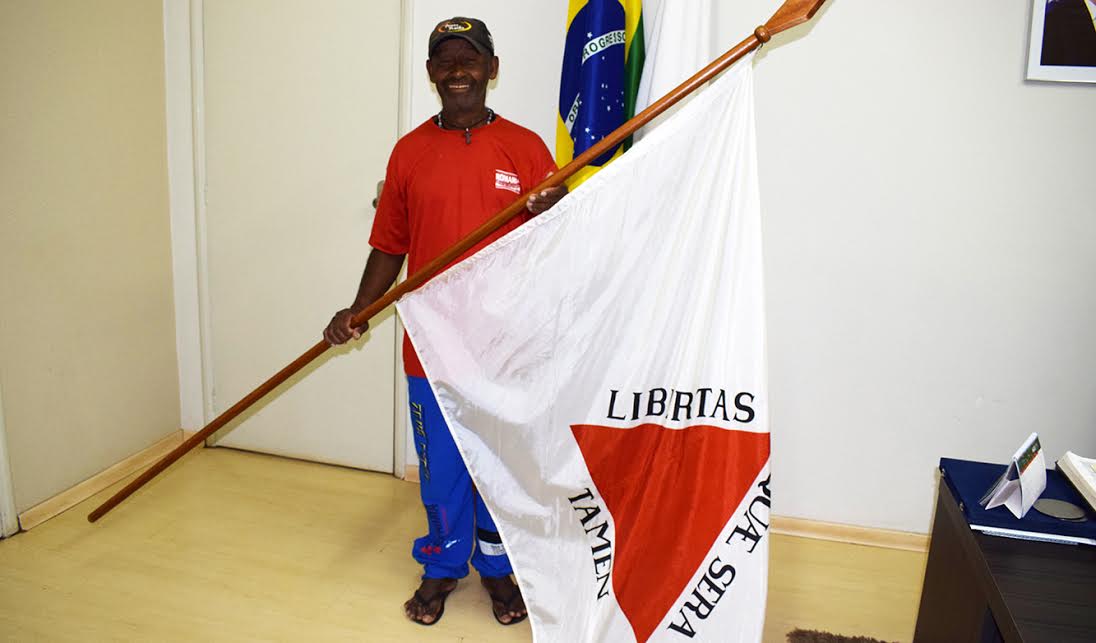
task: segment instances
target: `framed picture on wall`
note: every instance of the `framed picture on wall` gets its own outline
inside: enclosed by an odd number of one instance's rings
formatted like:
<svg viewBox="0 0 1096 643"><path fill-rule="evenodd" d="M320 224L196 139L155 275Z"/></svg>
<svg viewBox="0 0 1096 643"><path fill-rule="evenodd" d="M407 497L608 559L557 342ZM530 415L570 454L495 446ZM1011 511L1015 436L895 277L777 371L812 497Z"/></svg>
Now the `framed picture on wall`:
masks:
<svg viewBox="0 0 1096 643"><path fill-rule="evenodd" d="M1032 13L1027 78L1037 80L1096 83L1096 0L1032 0Z"/></svg>

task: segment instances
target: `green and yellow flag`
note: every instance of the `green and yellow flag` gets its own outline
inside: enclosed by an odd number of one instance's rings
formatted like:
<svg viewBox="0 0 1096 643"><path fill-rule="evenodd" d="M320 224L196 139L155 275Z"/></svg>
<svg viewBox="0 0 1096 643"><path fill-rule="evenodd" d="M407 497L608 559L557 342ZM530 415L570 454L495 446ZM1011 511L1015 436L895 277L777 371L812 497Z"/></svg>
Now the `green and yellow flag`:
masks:
<svg viewBox="0 0 1096 643"><path fill-rule="evenodd" d="M644 48L641 0L570 0L558 108L556 152L556 160L560 168L591 147L634 115L636 97L644 61ZM602 155L567 182L572 189L622 153L631 144L629 140Z"/></svg>

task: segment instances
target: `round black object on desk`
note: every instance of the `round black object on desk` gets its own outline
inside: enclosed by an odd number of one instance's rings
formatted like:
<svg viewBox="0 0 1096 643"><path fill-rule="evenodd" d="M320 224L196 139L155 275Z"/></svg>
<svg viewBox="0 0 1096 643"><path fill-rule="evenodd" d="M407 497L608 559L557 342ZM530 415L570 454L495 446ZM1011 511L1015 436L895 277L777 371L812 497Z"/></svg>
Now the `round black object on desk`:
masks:
<svg viewBox="0 0 1096 643"><path fill-rule="evenodd" d="M1084 509L1077 505L1066 501L1054 499L1040 499L1034 503L1033 508L1045 515L1062 520L1078 522L1084 522L1086 519Z"/></svg>

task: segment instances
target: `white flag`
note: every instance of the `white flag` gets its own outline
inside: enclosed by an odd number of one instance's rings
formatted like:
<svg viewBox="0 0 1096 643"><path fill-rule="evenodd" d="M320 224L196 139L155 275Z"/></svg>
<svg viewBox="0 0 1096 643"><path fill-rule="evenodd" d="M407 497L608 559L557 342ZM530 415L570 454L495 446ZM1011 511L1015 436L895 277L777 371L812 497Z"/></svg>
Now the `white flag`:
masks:
<svg viewBox="0 0 1096 643"><path fill-rule="evenodd" d="M643 5L645 30L645 59L636 99L635 114L640 112L696 73L714 59L718 52L712 50L712 23L715 18L711 0L644 0ZM661 122L657 120L638 131L634 138L637 142Z"/></svg>
<svg viewBox="0 0 1096 643"><path fill-rule="evenodd" d="M527 602L535 641L760 641L766 600L769 508L769 438L761 248L754 123L752 57L747 57L657 130L550 210L405 297L397 306L466 463L497 524Z"/></svg>

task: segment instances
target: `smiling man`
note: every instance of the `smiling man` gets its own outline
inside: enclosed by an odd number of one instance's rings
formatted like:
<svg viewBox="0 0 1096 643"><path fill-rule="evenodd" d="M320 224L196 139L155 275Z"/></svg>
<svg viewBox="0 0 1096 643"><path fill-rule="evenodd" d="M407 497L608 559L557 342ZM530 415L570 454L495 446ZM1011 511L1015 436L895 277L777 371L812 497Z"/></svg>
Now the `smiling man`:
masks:
<svg viewBox="0 0 1096 643"><path fill-rule="evenodd" d="M410 274L417 271L557 169L551 155L538 135L500 116L486 106L488 83L498 75L499 61L490 32L481 20L458 17L440 22L431 33L426 70L442 101L441 111L399 140L392 152L370 239L372 248L353 305L336 313L323 333L332 345L358 338L365 328L351 328L350 319L392 287L406 256ZM405 338L403 350L412 425L419 458L421 493L430 532L414 542L412 555L424 568L421 585L403 607L409 619L430 626L442 617L446 598L469 572L469 558L490 596L495 619L506 626L525 620L527 613L521 594L511 577L511 566L492 518L474 488L410 341ZM563 186L529 197L524 211L471 251L469 255L555 204L567 191Z"/></svg>

